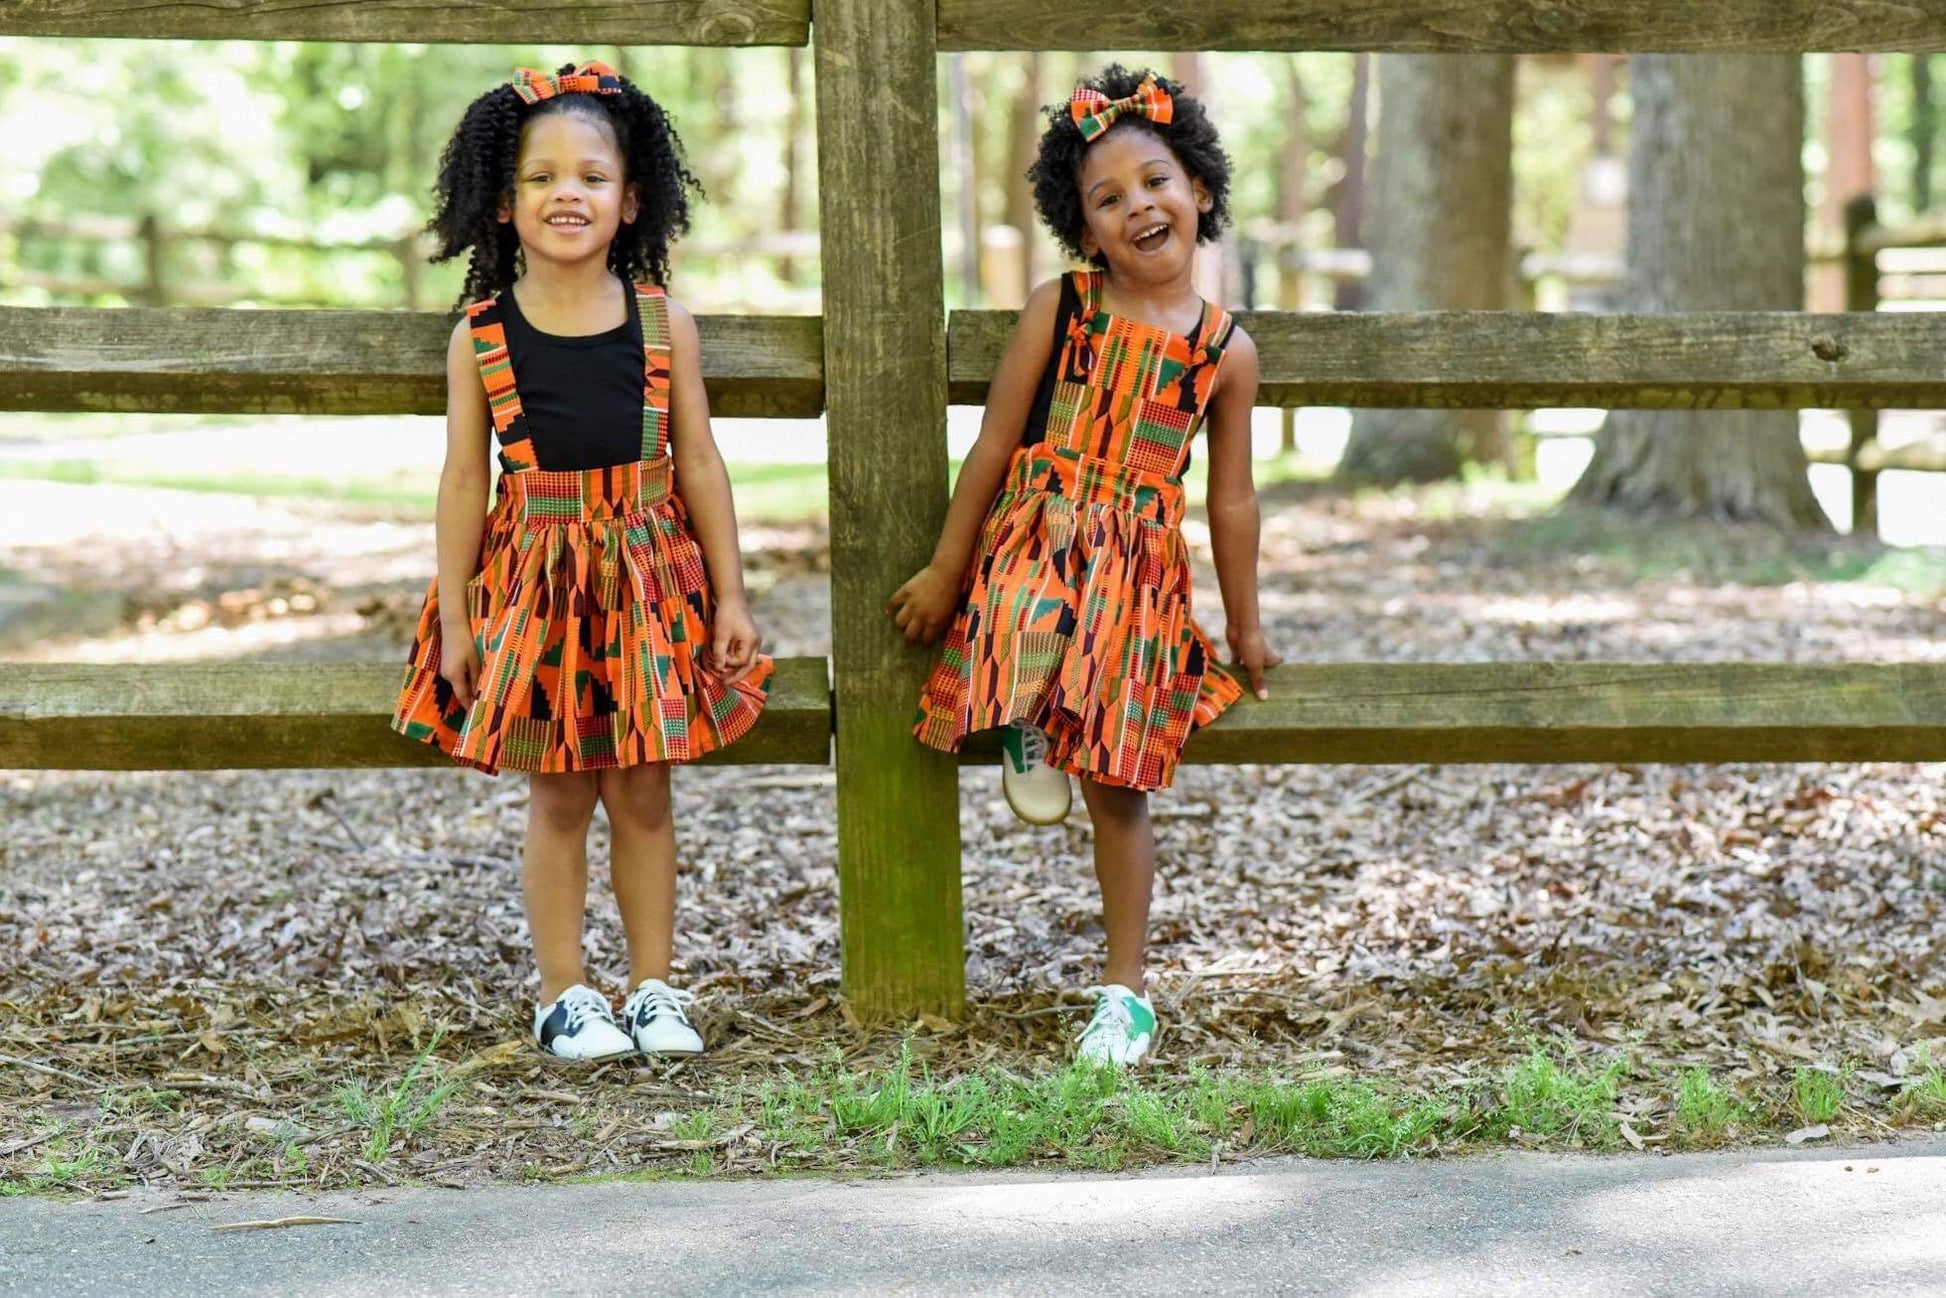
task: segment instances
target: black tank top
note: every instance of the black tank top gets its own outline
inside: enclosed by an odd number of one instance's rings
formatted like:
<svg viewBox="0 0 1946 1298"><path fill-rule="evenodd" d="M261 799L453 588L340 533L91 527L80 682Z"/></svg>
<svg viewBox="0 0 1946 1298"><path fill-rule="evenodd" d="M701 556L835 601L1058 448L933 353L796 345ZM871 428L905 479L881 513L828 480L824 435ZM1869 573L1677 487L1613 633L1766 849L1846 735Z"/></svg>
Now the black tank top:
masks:
<svg viewBox="0 0 1946 1298"><path fill-rule="evenodd" d="M1028 417L1022 441L1023 446L1035 445L1045 440L1052 398L1065 348L1070 321L1081 309L1072 276L1063 274L1053 333L1052 350L1042 373Z"/></svg>
<svg viewBox="0 0 1946 1298"><path fill-rule="evenodd" d="M642 329L636 293L626 284L627 318L621 326L590 336L563 336L540 332L525 318L511 289L500 296L510 360L539 470L581 471L634 462L642 458L645 367Z"/></svg>

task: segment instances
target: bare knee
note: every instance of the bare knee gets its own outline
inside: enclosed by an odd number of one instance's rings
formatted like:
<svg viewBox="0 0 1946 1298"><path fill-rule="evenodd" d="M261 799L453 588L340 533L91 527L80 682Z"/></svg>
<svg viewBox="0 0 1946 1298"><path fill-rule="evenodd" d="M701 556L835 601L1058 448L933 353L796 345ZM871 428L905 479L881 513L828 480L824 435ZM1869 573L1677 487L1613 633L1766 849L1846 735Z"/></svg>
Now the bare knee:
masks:
<svg viewBox="0 0 1946 1298"><path fill-rule="evenodd" d="M646 833L662 831L670 825L672 816L669 767L662 763L616 768L600 772L600 797L611 825Z"/></svg>
<svg viewBox="0 0 1946 1298"><path fill-rule="evenodd" d="M530 775L530 822L546 830L563 833L586 830L592 818L597 798L597 781L591 773L567 773Z"/></svg>

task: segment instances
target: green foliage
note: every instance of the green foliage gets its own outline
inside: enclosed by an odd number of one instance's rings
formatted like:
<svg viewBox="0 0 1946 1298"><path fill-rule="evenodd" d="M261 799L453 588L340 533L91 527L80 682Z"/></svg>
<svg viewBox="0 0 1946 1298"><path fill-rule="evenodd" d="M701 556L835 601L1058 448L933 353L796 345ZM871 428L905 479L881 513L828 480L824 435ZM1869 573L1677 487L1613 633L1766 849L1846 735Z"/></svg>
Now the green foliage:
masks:
<svg viewBox="0 0 1946 1298"><path fill-rule="evenodd" d="M1527 1057L1508 1069L1500 1081L1500 1103L1480 1121L1483 1133L1505 1137L1515 1131L1542 1136L1556 1136L1598 1147L1614 1147L1619 1134L1613 1113L1618 1087L1628 1065L1619 1055L1598 1066L1571 1056L1559 1061L1546 1046L1536 1045Z"/></svg>
<svg viewBox="0 0 1946 1298"><path fill-rule="evenodd" d="M1910 1080L1904 1093L1904 1099L1911 1107L1916 1116L1928 1120L1946 1120L1946 1073L1933 1058L1929 1045L1922 1045L1916 1053L1914 1063L1918 1071L1917 1076Z"/></svg>
<svg viewBox="0 0 1946 1298"><path fill-rule="evenodd" d="M1295 1085L1272 1084L1250 1087L1248 1106L1261 1138L1275 1146L1323 1157L1393 1157L1422 1146L1444 1127L1453 1109L1436 1097L1398 1098L1371 1084L1347 1079L1327 1079Z"/></svg>
<svg viewBox="0 0 1946 1298"><path fill-rule="evenodd" d="M1139 1075L1080 1064L1034 1078L991 1069L940 1081L915 1064L908 1044L895 1064L879 1072L848 1075L826 1070L808 1082L790 1080L765 1087L759 1095L759 1125L767 1141L808 1153L841 1142L875 1165L1010 1166L1051 1159L1076 1167L1113 1168L1158 1158L1206 1158L1219 1149L1303 1152L1326 1157L1385 1157L1422 1147L1440 1135L1453 1111L1450 1104L1433 1097L1404 1097L1372 1084L1339 1078L1291 1082L1196 1071L1187 1078L1148 1083Z"/></svg>
<svg viewBox="0 0 1946 1298"><path fill-rule="evenodd" d="M61 1191L75 1188L105 1169L106 1153L98 1146L85 1143L71 1152L68 1139L64 1137L56 1141L27 1172L18 1175L10 1173L0 1180L0 1191L10 1195Z"/></svg>
<svg viewBox="0 0 1946 1298"><path fill-rule="evenodd" d="M1800 1066L1793 1071L1792 1100L1796 1114L1806 1123L1815 1124L1827 1123L1837 1116L1845 1100L1843 1075L1829 1071Z"/></svg>
<svg viewBox="0 0 1946 1298"><path fill-rule="evenodd" d="M431 1123L459 1083L439 1078L440 1067L431 1057L441 1038L435 1033L391 1091L372 1094L362 1082L350 1082L340 1087L334 1096L345 1120L368 1131L364 1155L368 1162L381 1163L397 1140L409 1140Z"/></svg>
<svg viewBox="0 0 1946 1298"><path fill-rule="evenodd" d="M1755 1116L1751 1108L1714 1080L1705 1068L1692 1068L1681 1073L1677 1082L1675 1126L1693 1143L1708 1144L1730 1137L1739 1129L1755 1125Z"/></svg>

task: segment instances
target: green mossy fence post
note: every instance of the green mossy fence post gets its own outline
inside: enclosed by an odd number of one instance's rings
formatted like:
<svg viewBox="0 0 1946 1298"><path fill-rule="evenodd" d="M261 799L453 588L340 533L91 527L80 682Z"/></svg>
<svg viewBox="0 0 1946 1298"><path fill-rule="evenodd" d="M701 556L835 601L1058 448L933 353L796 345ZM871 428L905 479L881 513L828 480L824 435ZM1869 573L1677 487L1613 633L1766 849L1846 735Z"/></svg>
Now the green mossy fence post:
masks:
<svg viewBox="0 0 1946 1298"><path fill-rule="evenodd" d="M946 368L939 186L935 16L932 4L861 0L817 0L813 7L819 161L826 402L829 445L832 612L843 987L857 1014L867 1019L958 1014L964 1005L964 963L956 763L917 745L910 732L926 657L905 645L883 608L888 595L928 558L943 519L947 481L945 437Z"/></svg>

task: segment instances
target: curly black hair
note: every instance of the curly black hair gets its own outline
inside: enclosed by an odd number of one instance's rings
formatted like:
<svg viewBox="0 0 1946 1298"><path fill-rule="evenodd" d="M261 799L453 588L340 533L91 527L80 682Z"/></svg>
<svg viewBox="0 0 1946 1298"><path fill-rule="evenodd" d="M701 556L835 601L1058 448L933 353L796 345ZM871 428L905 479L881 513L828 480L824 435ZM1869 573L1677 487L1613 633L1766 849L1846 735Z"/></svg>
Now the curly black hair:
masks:
<svg viewBox="0 0 1946 1298"><path fill-rule="evenodd" d="M1211 198L1211 209L1199 215L1197 242L1212 242L1228 225L1231 160L1222 148L1217 131L1202 105L1180 83L1149 71L1113 64L1079 83L1115 100L1132 95L1150 75L1174 99L1172 121L1164 126L1131 113L1119 118L1111 130L1136 129L1148 131L1168 146L1192 177L1201 181ZM1068 101L1043 108L1048 124L1040 140L1037 158L1026 174L1033 185L1037 212L1061 245L1073 258L1105 264L1099 253L1090 260L1082 247L1085 222L1079 189L1080 168L1088 145L1071 116Z"/></svg>
<svg viewBox="0 0 1946 1298"><path fill-rule="evenodd" d="M442 153L434 214L426 229L439 240L433 262L443 262L470 251L467 276L457 306L494 296L510 288L523 269L518 238L512 224L497 220L500 203L513 190L522 131L530 121L551 113L582 113L609 125L624 163L625 181L639 187L637 219L621 226L607 256L610 269L625 282L667 283L670 244L689 227L689 194L702 192L700 182L688 169L681 141L660 104L624 78L618 94L570 93L527 104L508 82L483 93L469 105ZM562 66L561 75L575 71L573 64Z"/></svg>

